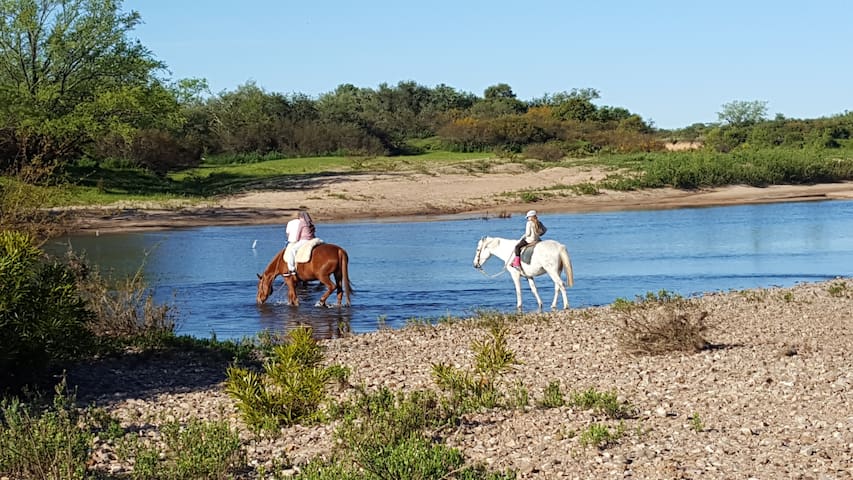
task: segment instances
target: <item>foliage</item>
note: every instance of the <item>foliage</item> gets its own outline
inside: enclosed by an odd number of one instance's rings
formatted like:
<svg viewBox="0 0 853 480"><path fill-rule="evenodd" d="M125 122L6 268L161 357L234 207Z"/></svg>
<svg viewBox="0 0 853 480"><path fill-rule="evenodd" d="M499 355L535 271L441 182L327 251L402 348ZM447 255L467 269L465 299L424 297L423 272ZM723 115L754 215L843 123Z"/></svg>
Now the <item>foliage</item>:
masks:
<svg viewBox="0 0 853 480"><path fill-rule="evenodd" d="M585 391L572 393L569 405L594 411L603 414L612 419L620 419L631 418L634 414L634 408L627 402L619 401L616 391L604 392L599 392L595 388L591 388Z"/></svg>
<svg viewBox="0 0 853 480"><path fill-rule="evenodd" d="M849 297L851 294L851 289L845 281L836 281L831 283L827 289L829 294L834 297Z"/></svg>
<svg viewBox="0 0 853 480"><path fill-rule="evenodd" d="M741 126L755 124L765 119L767 114L767 101L733 101L722 105L721 111L717 113L720 122L731 125Z"/></svg>
<svg viewBox="0 0 853 480"><path fill-rule="evenodd" d="M492 322L489 326L490 337L485 340L475 340L472 344L472 349L475 353L474 367L473 372L467 371L442 363L433 364L433 377L439 387L450 392L452 402L465 410L481 408L492 408L501 404L504 396L498 388L497 382L501 375L510 370L518 363L513 352L507 348L506 335L508 327L498 322Z"/></svg>
<svg viewBox="0 0 853 480"><path fill-rule="evenodd" d="M272 429L278 426L317 420L320 414L319 407L326 398L325 388L334 378L342 382L348 375L348 371L340 366L321 367L322 349L312 336L309 328L302 327L289 331L286 343L273 347L270 357L263 364L263 373L234 365L227 369L226 391L237 403L237 407L246 423L256 429Z"/></svg>
<svg viewBox="0 0 853 480"><path fill-rule="evenodd" d="M0 3L0 59L6 67L0 74L0 142L9 146L0 159L0 168L20 172L32 166L37 168L67 163L76 158L95 140L107 134L115 134L129 139L137 128L169 129L179 125L178 104L174 94L153 75L165 66L154 59L144 46L130 39L129 33L141 20L137 12L122 13L119 0L76 0L71 2L56 0L8 0Z"/></svg>
<svg viewBox="0 0 853 480"><path fill-rule="evenodd" d="M158 337L174 333L175 321L173 307L168 304L155 302L152 291L145 282L142 264L133 275L123 279L113 279L104 277L96 266L90 266L84 256L73 251L70 246L66 253L65 262L74 273L77 291L93 315L87 325L88 330L98 337L134 341L138 342L141 337Z"/></svg>
<svg viewBox="0 0 853 480"><path fill-rule="evenodd" d="M401 392L395 393L384 387L375 392L368 393L361 389L353 402L339 407L344 419L335 433L340 445L337 460L333 462L312 462L298 478L357 478L361 479L404 478L510 479L515 477L510 473L505 474L491 473L477 466L464 466L464 458L460 452L435 442L425 431L451 425L458 420L458 414L454 407L431 391L414 391L408 394Z"/></svg>
<svg viewBox="0 0 853 480"><path fill-rule="evenodd" d="M48 367L63 361L75 358L90 347L86 326L92 315L86 308L85 303L77 292L75 276L69 268L59 262L47 260L39 249L34 247L31 236L17 232L1 231L0 236L0 301L0 371L5 372L4 381L12 383L31 381Z"/></svg>
<svg viewBox="0 0 853 480"><path fill-rule="evenodd" d="M86 479L86 463L94 435L80 426L81 413L74 405L74 398L66 394L64 381L56 387L52 407L42 411L15 398L0 402L0 467L0 476L8 476L12 478L41 479Z"/></svg>
<svg viewBox="0 0 853 480"><path fill-rule="evenodd" d="M231 474L236 467L242 467L241 441L237 432L231 429L226 422L206 422L193 419L183 425L174 421L163 424L160 428L164 444L164 449L145 444L136 434L131 433L118 442L118 451L124 459L133 461L134 465L133 478L138 480L157 479L169 480L198 479L221 479L232 478Z"/></svg>
<svg viewBox="0 0 853 480"><path fill-rule="evenodd" d="M703 431L705 427L704 423L698 413L694 412L689 418L691 427L694 431L698 433Z"/></svg>
<svg viewBox="0 0 853 480"><path fill-rule="evenodd" d="M609 427L603 424L593 423L579 435L579 441L582 446L594 446L603 449L619 440L624 433L624 424L620 423L615 431L611 431Z"/></svg>
<svg viewBox="0 0 853 480"><path fill-rule="evenodd" d="M62 233L63 229L62 223L66 215L56 212L49 211L47 207L51 206L56 195L55 189L32 185L25 180L17 177L0 178L0 230L14 230L27 233L37 242Z"/></svg>
<svg viewBox="0 0 853 480"><path fill-rule="evenodd" d="M543 394L543 398L537 402L537 405L544 408L556 408L564 406L566 402L564 398L558 382L552 381L547 386Z"/></svg>

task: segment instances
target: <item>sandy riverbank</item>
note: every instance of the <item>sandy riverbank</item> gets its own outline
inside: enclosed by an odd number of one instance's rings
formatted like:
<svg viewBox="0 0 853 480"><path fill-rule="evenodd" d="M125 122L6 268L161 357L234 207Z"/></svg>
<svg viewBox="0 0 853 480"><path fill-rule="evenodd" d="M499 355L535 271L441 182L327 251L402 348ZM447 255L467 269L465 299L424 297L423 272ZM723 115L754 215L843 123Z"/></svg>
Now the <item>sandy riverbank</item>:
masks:
<svg viewBox="0 0 853 480"><path fill-rule="evenodd" d="M499 171L479 174L449 171L424 173L412 172L330 175L292 184L285 189L251 192L217 199L200 204L174 203L164 205L148 203L120 204L98 209L75 210L77 231L120 231L218 225L283 224L295 209L307 208L317 222L402 218L424 220L449 215L518 215L532 208L544 213L559 213L674 208L794 201L809 201L835 199L853 199L853 182L812 185L787 185L762 188L738 186L687 191L668 188L628 192L602 191L596 195L571 194L567 186L602 180L607 172L590 168L552 168L534 172L512 165L502 165ZM523 191L538 192L541 200L534 202L521 202L518 193Z"/></svg>

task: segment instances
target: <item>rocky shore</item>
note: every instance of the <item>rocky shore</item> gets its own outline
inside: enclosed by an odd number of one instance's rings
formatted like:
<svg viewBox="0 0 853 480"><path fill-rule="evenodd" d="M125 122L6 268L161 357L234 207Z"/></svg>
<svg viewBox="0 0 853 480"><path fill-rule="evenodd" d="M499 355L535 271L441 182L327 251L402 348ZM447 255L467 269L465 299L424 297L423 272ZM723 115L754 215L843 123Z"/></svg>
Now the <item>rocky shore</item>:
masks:
<svg viewBox="0 0 853 480"><path fill-rule="evenodd" d="M791 287L711 293L697 299L698 308L707 313L705 338L711 346L697 353L670 353L662 355L629 355L618 345L619 313L610 306L526 315L509 329L508 345L522 364L503 378L506 387L522 385L530 394L529 407L467 415L455 430L441 432L447 444L460 450L470 462L484 463L494 470L514 470L521 479L592 478L681 479L852 479L853 469L853 279L841 278ZM122 422L122 426L156 439L162 422L193 419L225 420L240 430L250 466L293 465L291 471L332 449L334 425L289 427L272 438L258 438L245 428L223 386L225 364L210 364L187 355L110 361L69 372L69 384L77 386L78 401L103 407ZM470 321L432 326L414 326L324 341L327 362L352 368L351 384L405 390L435 388L431 365L440 362L468 369L472 363L471 341L484 338L487 332ZM593 388L600 392L616 392L637 414L621 423L575 407L539 408L536 403L550 383L557 382L566 396ZM579 434L596 422L622 434L606 448L582 445ZM105 440L96 451L95 464L105 471L128 471Z"/></svg>

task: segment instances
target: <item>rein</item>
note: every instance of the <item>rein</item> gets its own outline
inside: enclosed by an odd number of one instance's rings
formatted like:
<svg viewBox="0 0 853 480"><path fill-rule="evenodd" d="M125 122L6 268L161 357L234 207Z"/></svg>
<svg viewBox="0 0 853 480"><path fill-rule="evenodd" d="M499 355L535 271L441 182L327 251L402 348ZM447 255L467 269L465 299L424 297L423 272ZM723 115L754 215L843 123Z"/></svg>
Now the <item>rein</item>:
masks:
<svg viewBox="0 0 853 480"><path fill-rule="evenodd" d="M486 273L482 267L476 267L477 270L481 273L488 278L495 278L501 275L507 271L506 266L504 266L504 268L500 271L493 275L490 275Z"/></svg>
<svg viewBox="0 0 853 480"><path fill-rule="evenodd" d="M474 267L481 273L488 278L495 278L501 275L507 271L507 267L504 263L504 268L500 271L493 275L487 274L482 267L482 263L480 260L483 248L482 242L478 247L476 254L476 260L478 267Z"/></svg>

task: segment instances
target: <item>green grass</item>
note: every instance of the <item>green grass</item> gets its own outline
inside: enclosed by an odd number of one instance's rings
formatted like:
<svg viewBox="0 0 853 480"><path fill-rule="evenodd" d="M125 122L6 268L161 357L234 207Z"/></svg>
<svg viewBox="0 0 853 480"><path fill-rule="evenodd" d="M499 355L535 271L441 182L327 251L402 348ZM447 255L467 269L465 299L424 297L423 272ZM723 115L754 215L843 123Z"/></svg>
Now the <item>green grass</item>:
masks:
<svg viewBox="0 0 853 480"><path fill-rule="evenodd" d="M99 168L91 165L72 167L67 174L72 184L57 188L53 197L54 206L81 205L106 205L120 201L147 201L162 202L173 200L196 202L221 195L264 189L289 189L323 185L329 177L341 173L370 175L386 172L409 172L428 173L449 165L474 174L486 172L494 165L512 160L481 152L468 153L440 151L430 151L418 155L359 157L329 156L272 159L268 156L253 158L249 161L225 158L213 158L198 167L160 177L140 169L122 168ZM816 150L773 148L774 149L737 150L727 154L701 150L686 152L663 152L632 154L602 154L556 162L524 161L524 167L531 170L554 167L597 167L613 172L606 179L598 183L564 186L565 191L582 194L595 194L600 189L632 190L670 186L684 189L739 184L762 186L777 184L801 184L853 180L853 154L850 149ZM514 193L529 202L543 200L536 191Z"/></svg>

